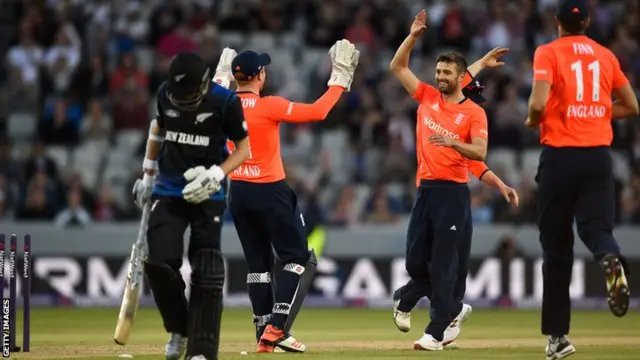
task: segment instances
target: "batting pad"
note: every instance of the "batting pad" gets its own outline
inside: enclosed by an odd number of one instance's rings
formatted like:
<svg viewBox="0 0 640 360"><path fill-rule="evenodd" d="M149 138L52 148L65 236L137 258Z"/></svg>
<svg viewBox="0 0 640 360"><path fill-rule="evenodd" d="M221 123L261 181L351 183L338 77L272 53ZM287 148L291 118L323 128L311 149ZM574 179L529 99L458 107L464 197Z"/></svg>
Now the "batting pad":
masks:
<svg viewBox="0 0 640 360"><path fill-rule="evenodd" d="M187 356L202 355L209 359L217 359L219 344L222 307L222 295L225 271L223 259L221 252L215 249L204 249L197 251L192 260L191 293L189 304Z"/></svg>
<svg viewBox="0 0 640 360"><path fill-rule="evenodd" d="M297 295L301 276L305 273L305 268L303 265L295 263L289 263L284 265L283 269L278 273L277 278L278 286L276 292L276 300L272 311L273 315L272 324L276 327L282 329L290 312L291 306Z"/></svg>

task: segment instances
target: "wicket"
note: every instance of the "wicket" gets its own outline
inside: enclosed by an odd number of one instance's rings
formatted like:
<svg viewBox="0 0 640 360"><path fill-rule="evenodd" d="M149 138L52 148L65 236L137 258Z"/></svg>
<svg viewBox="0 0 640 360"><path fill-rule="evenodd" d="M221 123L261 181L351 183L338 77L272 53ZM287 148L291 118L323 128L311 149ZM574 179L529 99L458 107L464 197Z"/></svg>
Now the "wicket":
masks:
<svg viewBox="0 0 640 360"><path fill-rule="evenodd" d="M22 350L16 343L17 307L18 303L16 270L17 260L18 238L15 234L10 235L9 246L9 298L5 298L4 290L6 241L5 234L0 234L0 275L2 279L3 320L9 315L9 348L11 352L30 352L30 306L31 284L31 235L25 234L23 242L23 262L22 275L23 279L21 288L23 309L23 342ZM8 304L8 314L5 308L5 304Z"/></svg>

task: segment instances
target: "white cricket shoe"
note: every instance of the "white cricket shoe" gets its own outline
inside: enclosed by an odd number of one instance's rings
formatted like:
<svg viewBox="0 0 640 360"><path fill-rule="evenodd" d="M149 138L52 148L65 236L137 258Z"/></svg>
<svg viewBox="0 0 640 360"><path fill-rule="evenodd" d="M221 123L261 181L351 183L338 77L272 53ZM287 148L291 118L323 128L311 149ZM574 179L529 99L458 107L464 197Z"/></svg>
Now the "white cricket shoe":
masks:
<svg viewBox="0 0 640 360"><path fill-rule="evenodd" d="M181 335L176 333L172 333L167 344L165 348L165 354L166 360L179 360L182 356L186 349L187 338Z"/></svg>
<svg viewBox="0 0 640 360"><path fill-rule="evenodd" d="M556 360L565 358L572 354L576 352L575 347L571 344L569 340L566 336L562 336L562 337L554 339L549 337L548 343L545 348L546 360Z"/></svg>
<svg viewBox="0 0 640 360"><path fill-rule="evenodd" d="M435 339L432 335L428 334L424 334L420 339L414 342L414 350L438 351L443 351L443 346L442 342Z"/></svg>
<svg viewBox="0 0 640 360"><path fill-rule="evenodd" d="M186 360L207 360L207 358L202 355L198 355L190 357Z"/></svg>
<svg viewBox="0 0 640 360"><path fill-rule="evenodd" d="M460 334L461 330L460 326L471 316L472 311L472 307L468 304L463 304L462 309L459 313L445 330L443 340L443 346L450 346L455 345L454 342Z"/></svg>
<svg viewBox="0 0 640 360"><path fill-rule="evenodd" d="M394 322L397 328L402 332L409 332L411 328L411 312L404 312L397 310L400 303L400 288L394 292L393 297L393 314Z"/></svg>

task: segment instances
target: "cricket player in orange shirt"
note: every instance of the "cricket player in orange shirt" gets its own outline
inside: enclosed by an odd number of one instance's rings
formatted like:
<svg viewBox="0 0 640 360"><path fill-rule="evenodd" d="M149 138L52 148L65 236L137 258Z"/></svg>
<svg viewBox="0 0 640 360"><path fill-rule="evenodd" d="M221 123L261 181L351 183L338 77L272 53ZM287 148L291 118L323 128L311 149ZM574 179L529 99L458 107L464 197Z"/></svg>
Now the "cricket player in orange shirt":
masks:
<svg viewBox="0 0 640 360"><path fill-rule="evenodd" d="M573 227L574 217L580 238L605 271L609 307L615 316L624 316L628 309L630 294L625 275L628 269L613 235L615 198L612 162L609 150L613 137L611 120L638 115L638 103L633 90L621 69L618 61L612 52L584 35L590 20L586 0L568 0L559 6L556 18L560 38L537 49L534 58L534 80L529 105L529 117L525 123L528 128L539 127L543 149L536 178L538 185L538 226L544 255L543 272L542 334L550 336L545 350L547 359L561 359L576 351L567 337L570 326L571 305L569 289L574 257L573 251L574 239ZM619 99L613 103L612 94Z"/></svg>
<svg viewBox="0 0 640 360"><path fill-rule="evenodd" d="M267 76L266 67L271 61L269 56L251 51L243 51L233 58L228 70L218 69L213 79L227 88L232 80L237 82L237 94L241 99L249 135L250 156L240 168L230 174L229 208L246 257L248 268L247 285L254 315L258 344L258 352L272 352L277 349L293 352L304 352L307 347L288 333L314 278L316 262L315 255L309 252L303 216L298 209L296 195L286 183L280 150L279 127L281 122L299 123L324 120L344 92L349 90L360 54L348 40L340 40L329 51L332 63L332 72L326 93L313 104L296 103L277 96L260 97ZM284 267L276 276L277 287L274 291L271 275L274 262L272 246ZM222 59L229 58L230 49L224 49ZM229 143L229 150L233 153L233 144Z"/></svg>
<svg viewBox="0 0 640 360"><path fill-rule="evenodd" d="M406 269L411 279L409 283L394 293L394 317L399 330L408 331L408 314L422 296L428 296L431 301L431 320L422 337L414 343L414 349L435 351L442 350L444 345L452 343L459 333L459 324L467 319L471 312L471 307L462 303L470 250L472 227L469 190L467 186L470 169L481 179L487 169L483 162L486 156L488 132L486 115L482 108L464 95L463 88L470 80L465 59L458 53L446 53L438 56L436 68L437 89L420 81L408 67L410 52L418 38L426 28L426 13L423 9L416 17L411 27L411 32L397 51L390 65L391 70L412 97L419 102L417 125L418 190L408 229L406 251ZM494 186L502 187L503 193L508 200L517 204L517 194L492 173L488 176ZM497 49L488 54L487 62L495 66L502 64L496 60L506 51Z"/></svg>

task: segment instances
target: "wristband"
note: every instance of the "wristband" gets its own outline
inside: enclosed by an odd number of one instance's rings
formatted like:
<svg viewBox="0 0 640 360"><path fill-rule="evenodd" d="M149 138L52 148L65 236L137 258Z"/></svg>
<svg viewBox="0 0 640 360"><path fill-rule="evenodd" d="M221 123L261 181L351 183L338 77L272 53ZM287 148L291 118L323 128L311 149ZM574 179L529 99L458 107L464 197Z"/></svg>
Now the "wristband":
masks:
<svg viewBox="0 0 640 360"><path fill-rule="evenodd" d="M160 136L150 133L149 134L148 139L154 141L158 142L162 142L164 141L164 137Z"/></svg>
<svg viewBox="0 0 640 360"><path fill-rule="evenodd" d="M226 176L224 172L220 166L214 165L208 170L211 172L212 178L219 182L223 180L225 177Z"/></svg>
<svg viewBox="0 0 640 360"><path fill-rule="evenodd" d="M154 160L152 160L145 158L143 162L143 170L148 169L157 170L158 168L158 162Z"/></svg>

